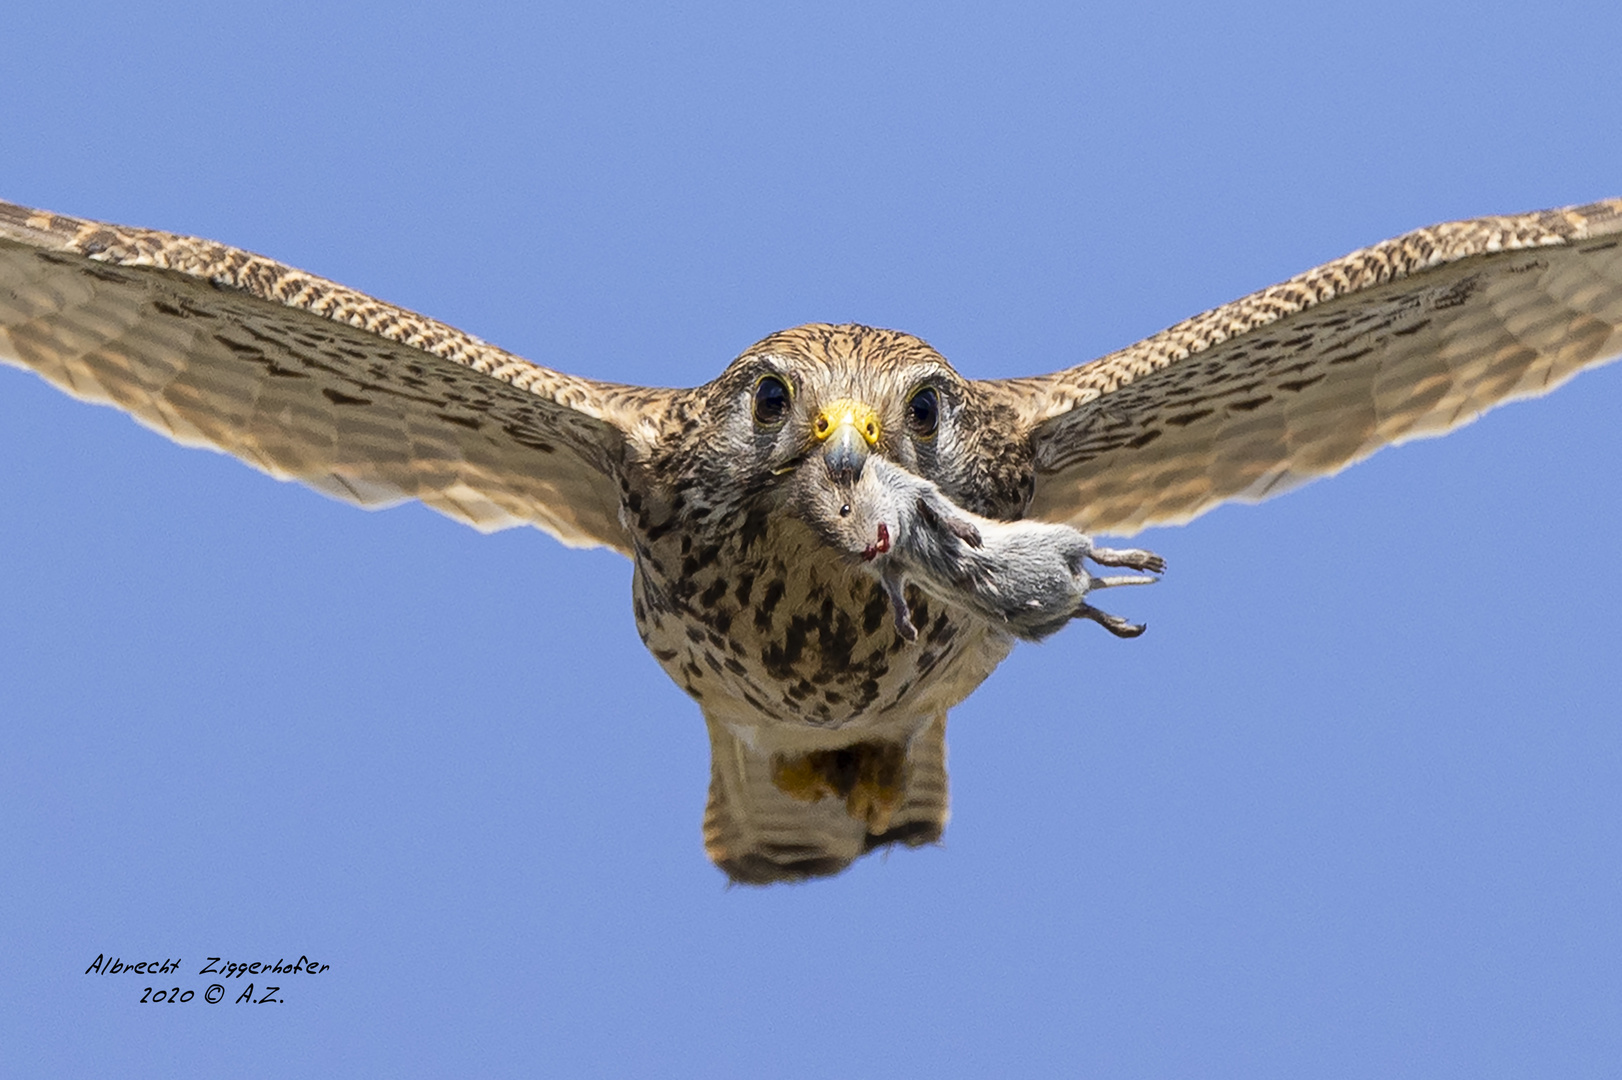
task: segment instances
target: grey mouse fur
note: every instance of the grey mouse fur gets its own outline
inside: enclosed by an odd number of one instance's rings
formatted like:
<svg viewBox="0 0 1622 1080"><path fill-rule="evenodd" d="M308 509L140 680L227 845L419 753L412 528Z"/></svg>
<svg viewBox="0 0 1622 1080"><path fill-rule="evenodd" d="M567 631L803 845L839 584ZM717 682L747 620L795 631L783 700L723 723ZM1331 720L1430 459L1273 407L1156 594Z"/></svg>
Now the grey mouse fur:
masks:
<svg viewBox="0 0 1622 1080"><path fill-rule="evenodd" d="M909 641L917 639L904 589L909 582L939 599L973 611L1017 637L1035 641L1051 635L1074 618L1088 618L1120 637L1136 637L1146 628L1094 608L1084 600L1091 590L1119 585L1152 583L1155 578L1142 576L1094 577L1083 562L1160 573L1165 561L1147 550L1101 548L1071 526L1035 521L1002 522L978 516L956 505L934 484L876 456L868 459L858 479L844 484L821 470L803 469L791 497L793 509L825 543L858 559L878 578L891 602L897 632Z"/></svg>

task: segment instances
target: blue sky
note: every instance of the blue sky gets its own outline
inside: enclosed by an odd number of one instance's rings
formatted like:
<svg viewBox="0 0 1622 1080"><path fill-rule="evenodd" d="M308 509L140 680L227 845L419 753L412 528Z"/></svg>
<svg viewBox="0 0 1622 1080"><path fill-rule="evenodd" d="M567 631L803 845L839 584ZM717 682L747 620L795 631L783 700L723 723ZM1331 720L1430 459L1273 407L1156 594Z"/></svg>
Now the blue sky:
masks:
<svg viewBox="0 0 1622 1080"><path fill-rule="evenodd" d="M1142 539L1172 562L1164 583L1114 604L1151 628L1129 643L1084 624L1016 654L950 721L954 817L944 847L874 859L812 887L730 891L703 856L698 827L709 766L699 713L640 648L629 613L629 564L524 530L483 537L414 506L370 515L158 437L7 368L0 375L0 1045L24 1075L744 1075L1465 1076L1610 1074L1622 1055L1622 733L1619 366L1260 507L1230 508ZM810 320L856 320L918 332L972 376L1024 374L1079 362L1356 247L1431 221L1622 196L1614 4L1396 4L620 6L108 5L24 0L7 11L0 197L74 214L209 236L268 254L443 319L555 368L622 381L693 385L768 331ZM137 1004L148 979L80 974L100 954L184 960L185 987L205 960L312 956L332 965L267 1006Z"/></svg>

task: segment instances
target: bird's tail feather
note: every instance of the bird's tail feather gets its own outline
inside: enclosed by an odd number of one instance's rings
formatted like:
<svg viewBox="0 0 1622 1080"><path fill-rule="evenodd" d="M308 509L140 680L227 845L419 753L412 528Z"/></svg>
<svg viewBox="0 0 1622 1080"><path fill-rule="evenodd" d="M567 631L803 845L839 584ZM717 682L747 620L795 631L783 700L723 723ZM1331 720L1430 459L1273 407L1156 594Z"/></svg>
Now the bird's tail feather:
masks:
<svg viewBox="0 0 1622 1080"><path fill-rule="evenodd" d="M918 846L940 840L948 815L944 712L901 741L863 738L840 747L800 753L775 750L757 729L743 732L707 716L712 752L712 776L703 829L706 852L734 882L753 884L800 880L839 873L862 854L896 843Z"/></svg>

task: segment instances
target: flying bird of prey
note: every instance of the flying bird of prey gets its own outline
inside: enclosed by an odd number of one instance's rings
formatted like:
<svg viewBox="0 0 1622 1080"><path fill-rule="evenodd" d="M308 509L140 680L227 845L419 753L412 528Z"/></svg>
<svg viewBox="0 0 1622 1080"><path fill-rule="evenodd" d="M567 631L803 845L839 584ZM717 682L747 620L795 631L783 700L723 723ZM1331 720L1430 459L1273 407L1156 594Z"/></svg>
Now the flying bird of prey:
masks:
<svg viewBox="0 0 1622 1080"><path fill-rule="evenodd" d="M1185 522L1228 500L1258 501L1362 459L1385 445L1447 432L1503 401L1539 395L1622 351L1622 199L1573 208L1441 224L1377 244L1179 324L1109 356L1052 374L1001 380L966 380L920 338L858 325L809 325L774 334L746 350L711 382L689 390L626 386L553 372L445 325L256 255L207 240L97 223L0 203L0 355L82 399L114 405L180 443L225 451L268 473L371 508L415 499L484 531L533 524L571 546L607 545L632 559L635 624L659 664L701 706L710 734L713 764L703 834L708 855L736 881L765 882L834 873L874 847L935 841L946 823L945 718L1008 655L1022 624L999 613L997 596L1021 595L1018 566L1054 566L1052 551L1020 563L996 561L1025 535L998 533L976 554L962 523L1038 520L1072 527L1043 535L1075 554L1074 532L1128 534L1149 525ZM825 501L850 491L857 520L882 523L889 505L911 515L888 581L794 499L808 489ZM949 567L962 563L986 572L959 582ZM868 462L889 479L863 487Z"/></svg>

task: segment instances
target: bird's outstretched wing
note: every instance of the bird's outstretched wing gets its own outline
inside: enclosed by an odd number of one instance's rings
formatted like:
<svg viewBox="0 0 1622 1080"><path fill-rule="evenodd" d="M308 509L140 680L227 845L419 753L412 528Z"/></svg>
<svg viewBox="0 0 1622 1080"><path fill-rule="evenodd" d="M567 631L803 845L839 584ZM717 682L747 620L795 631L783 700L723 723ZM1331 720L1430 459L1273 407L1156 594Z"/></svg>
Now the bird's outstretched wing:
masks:
<svg viewBox="0 0 1622 1080"><path fill-rule="evenodd" d="M630 547L620 519L615 468L628 432L673 392L594 382L541 368L450 327L251 253L196 238L84 221L0 202L0 359L32 370L77 398L114 405L179 443L225 451L278 478L295 480L369 508L415 499L484 531L532 523L573 546Z"/></svg>
<svg viewBox="0 0 1622 1080"><path fill-rule="evenodd" d="M1073 524L1085 531L1127 534L1149 525L1182 523L1227 500L1258 501L1361 460L1382 446L1445 433L1502 402L1545 394L1579 371L1622 354L1622 199L1571 208L1442 224L1380 243L1178 324L1126 349L1085 365L1045 376L977 383L990 398L1015 410L1029 430L1037 474L1031 517Z"/></svg>

